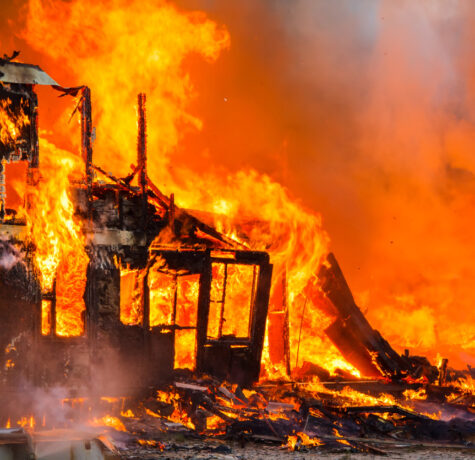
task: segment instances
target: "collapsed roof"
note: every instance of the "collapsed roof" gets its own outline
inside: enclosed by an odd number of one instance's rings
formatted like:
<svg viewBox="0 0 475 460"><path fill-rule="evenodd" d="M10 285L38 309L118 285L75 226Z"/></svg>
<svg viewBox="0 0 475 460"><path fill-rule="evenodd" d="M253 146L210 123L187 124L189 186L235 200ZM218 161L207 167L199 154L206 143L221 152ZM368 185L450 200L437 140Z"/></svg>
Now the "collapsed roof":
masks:
<svg viewBox="0 0 475 460"><path fill-rule="evenodd" d="M0 82L6 83L21 84L50 85L55 86L59 85L51 77L38 66L34 65L8 61L9 60L0 59Z"/></svg>

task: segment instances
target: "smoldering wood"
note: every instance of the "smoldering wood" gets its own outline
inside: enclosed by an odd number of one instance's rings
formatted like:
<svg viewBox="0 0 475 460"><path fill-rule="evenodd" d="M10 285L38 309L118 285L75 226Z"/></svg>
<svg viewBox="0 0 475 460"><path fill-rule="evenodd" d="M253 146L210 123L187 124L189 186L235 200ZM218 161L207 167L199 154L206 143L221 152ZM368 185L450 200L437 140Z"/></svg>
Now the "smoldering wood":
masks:
<svg viewBox="0 0 475 460"><path fill-rule="evenodd" d="M139 170L138 172L139 176L139 183L142 205L142 216L141 227L145 232L147 225L148 208L147 189L147 182L146 178L147 174L147 146L146 103L146 96L143 92L138 95L138 129L137 152L137 162Z"/></svg>
<svg viewBox="0 0 475 460"><path fill-rule="evenodd" d="M88 219L92 221L92 188L93 176L92 161L93 157L92 142L92 115L91 92L88 87L83 87L80 104L81 108L81 144L82 156L85 163L86 195L87 193L87 207Z"/></svg>
<svg viewBox="0 0 475 460"><path fill-rule="evenodd" d="M381 372L373 361L370 353L365 345L356 334L354 328L340 318L338 318L324 331L330 339L349 363L356 367L362 374L368 377L377 377L381 376Z"/></svg>
<svg viewBox="0 0 475 460"><path fill-rule="evenodd" d="M424 415L409 411L400 407L395 405L390 406L363 406L345 407L341 410L347 413L390 413L404 415L405 417L429 420L431 418Z"/></svg>
<svg viewBox="0 0 475 460"><path fill-rule="evenodd" d="M443 358L439 373L438 385L443 386L446 384L447 374L448 359L444 358Z"/></svg>
<svg viewBox="0 0 475 460"><path fill-rule="evenodd" d="M330 253L327 257L326 262L321 265L318 275L322 289L326 296L333 304L337 318L326 331L328 336L346 359L367 376L384 376L394 378L401 378L409 376L417 379L424 376L432 383L439 375L437 368L431 365L425 358L405 356L400 356L381 335L377 330L373 329L355 302L349 287L334 255Z"/></svg>
<svg viewBox="0 0 475 460"><path fill-rule="evenodd" d="M342 331L341 335L350 330L356 340L360 341L361 343L369 352L376 353L376 365L372 363L372 367L378 372L378 365L382 371L391 375L396 375L400 373L403 367L400 357L381 336L378 331L374 330L370 325L354 301L352 294L342 272L334 255L330 253L327 258L328 265L322 264L319 274L323 290L327 296L332 302L339 314L341 319L341 324L333 327L340 329L347 326L347 331Z"/></svg>

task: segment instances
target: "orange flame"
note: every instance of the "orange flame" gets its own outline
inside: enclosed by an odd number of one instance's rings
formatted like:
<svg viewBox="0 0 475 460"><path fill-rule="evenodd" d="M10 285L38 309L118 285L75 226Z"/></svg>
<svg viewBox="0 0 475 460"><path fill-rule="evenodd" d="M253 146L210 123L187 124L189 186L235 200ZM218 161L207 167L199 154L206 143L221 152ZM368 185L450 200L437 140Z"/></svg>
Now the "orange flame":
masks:
<svg viewBox="0 0 475 460"><path fill-rule="evenodd" d="M143 275L140 270L134 270L120 267L120 319L123 324L128 325L138 325L142 323L143 319L143 291L142 287L143 279Z"/></svg>
<svg viewBox="0 0 475 460"><path fill-rule="evenodd" d="M12 101L8 98L0 100L0 142L6 144L13 142L17 139L20 134L22 128L30 124L30 120L27 115L26 115L22 106L14 113L10 108Z"/></svg>
<svg viewBox="0 0 475 460"><path fill-rule="evenodd" d="M180 407L180 395L177 393L171 391L167 392L163 391L157 391L157 400L173 405L174 409L173 413L166 418L175 423L179 423L192 429L196 428L193 423L187 414L185 410ZM159 416L150 410L146 408L146 413L152 416L157 417Z"/></svg>
<svg viewBox="0 0 475 460"><path fill-rule="evenodd" d="M320 446L324 444L322 441L317 438L313 438L309 437L306 433L299 432L295 435L287 436L287 442L286 446L292 451L297 450L300 446L304 446L311 447Z"/></svg>
<svg viewBox="0 0 475 460"><path fill-rule="evenodd" d="M92 426L105 426L113 428L117 430L117 431L121 431L126 432L127 430L124 424L116 417L110 415L106 415L100 418L96 418L92 421L90 422Z"/></svg>
<svg viewBox="0 0 475 460"><path fill-rule="evenodd" d="M80 82L88 85L92 89L97 137L94 152L97 162L105 161L112 172L125 176L124 166L135 161L136 122L134 110L137 92L146 92L148 97L149 144L148 174L156 184L168 184L164 191L174 191L180 205L189 208L211 210L227 214L224 219L217 218L215 223L218 228L248 244L250 248L269 250L274 268L274 293L284 276L286 280L286 299L275 299L270 310L280 311L285 303L289 310L291 362L295 364L299 347L299 362L316 361L333 369L341 366L357 375L356 370L342 359L323 333L322 323L329 320L320 312L318 298L310 297L302 322L302 294L327 252L329 238L322 228L320 215L307 210L291 196L285 188L268 177L251 170L243 170L233 174L215 174L210 166L208 174L200 177L183 167L170 168L170 155L178 144L186 127L201 128L201 120L189 112L189 103L195 93L184 63L190 56L197 55L213 62L230 44L229 33L200 13L183 13L164 1L133 2L126 0L107 0L99 5L91 0L76 0L58 5L58 1L30 0L25 39L31 46L54 59ZM152 274L151 283L161 287L152 291L157 309L152 311L150 325L170 324L170 313L159 306L169 302L172 295ZM227 317L224 326L229 329L224 333L245 334L246 325ZM57 29L62 31L61 40L57 38ZM135 316L125 321L136 322ZM240 238L245 232L249 239ZM265 342L270 345L275 338Z"/></svg>
<svg viewBox="0 0 475 460"><path fill-rule="evenodd" d="M23 210L27 221L27 231L36 248L34 258L41 287L44 293L52 293L55 286L56 318L56 328L55 333L59 336L80 336L84 331L84 321L83 314L85 307L83 296L86 282L86 270L89 259L85 250L86 239L82 230L81 223L76 216L70 193L70 176L82 170L80 161L67 152L58 149L44 139L40 139L40 146L45 163L44 174L37 187L31 189L29 193L32 198L31 207ZM49 313L52 303L43 301L43 318L42 333L50 333L51 324Z"/></svg>

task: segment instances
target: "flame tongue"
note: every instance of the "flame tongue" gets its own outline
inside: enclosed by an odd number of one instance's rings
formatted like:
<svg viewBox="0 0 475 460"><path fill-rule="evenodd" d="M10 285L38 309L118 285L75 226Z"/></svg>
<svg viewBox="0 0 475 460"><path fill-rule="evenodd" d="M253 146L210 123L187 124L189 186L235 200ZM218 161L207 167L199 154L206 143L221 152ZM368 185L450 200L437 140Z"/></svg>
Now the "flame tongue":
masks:
<svg viewBox="0 0 475 460"><path fill-rule="evenodd" d="M0 142L4 144L8 144L15 141L18 137L22 128L30 124L30 121L28 117L25 113L23 107L19 107L18 113L12 113L11 109L12 101L8 98L0 100Z"/></svg>
<svg viewBox="0 0 475 460"><path fill-rule="evenodd" d="M358 371L342 359L322 331L331 322L321 310L318 296L303 296L303 292L309 284L327 252L329 239L322 227L320 215L309 211L291 197L286 188L266 176L250 169L227 175L214 173L211 165L207 174L199 175L183 166L174 165L174 174L169 167L171 152L177 147L186 126L201 129L201 120L188 112L194 91L189 76L185 71L184 62L192 54L213 62L230 44L229 32L201 14L181 12L166 2L107 0L99 6L92 0L74 0L57 6L43 0L29 0L26 39L31 46L57 60L74 75L74 79L90 86L94 100L98 136L95 145L95 162L105 163L114 174L124 175L123 165L129 165L135 161L136 120L134 110L137 92L147 93L149 127L146 145L155 153L148 158L147 175L158 184L166 183L176 193L181 207L214 211L225 214L226 225L216 220L216 228L236 240L243 232L248 235L247 244L253 249L269 251L274 265L273 292L277 291L285 277L286 289L285 296L273 296L270 313L284 311L290 321L288 326L290 349L288 355L293 366L309 361L334 370L341 367L357 375ZM72 263L73 274L69 280L61 280L62 286L75 286L74 306L64 310L75 312L58 331L67 330L85 307L78 293L82 285L78 274L85 269L87 259L82 250L80 259L69 257L63 246L58 240L81 243L81 237L68 206L67 192L64 196L66 211L52 209L53 213L64 213L60 218L72 225L64 225L60 237L45 221L34 240L49 239L39 245L52 250L51 255L43 251L37 262L42 273L42 287L48 290L61 263ZM160 311L152 311L151 325L165 323ZM137 323L137 309L132 309L128 318L123 318L128 324ZM238 327L247 328L238 322L224 334L244 334ZM239 233L237 223L254 222L254 226L244 225ZM57 38L56 30L62 30L62 41ZM233 318L226 318L226 325L232 326ZM183 343L193 338L183 335ZM274 343L274 336L266 343ZM126 280L133 282L131 274Z"/></svg>
<svg viewBox="0 0 475 460"><path fill-rule="evenodd" d="M285 188L268 177L253 171L243 170L231 175L214 174L211 167L206 175L199 176L184 167L175 166L176 176L168 167L170 153L178 144L185 125L201 128L201 120L187 112L194 91L182 63L193 53L213 62L230 44L228 30L219 27L203 14L181 12L165 2L132 2L125 0L103 2L99 8L93 0L73 0L56 8L54 4L40 0L30 0L25 39L34 47L69 68L75 79L88 85L94 98L97 131L104 134L98 136L95 145L96 163L107 162L109 170L117 174L126 174L122 167L135 161L136 121L134 111L137 92L147 93L149 126L147 144L154 155L149 157L147 174L158 184L167 183L176 193L182 207L209 210L226 214L226 226L216 220L216 228L234 239L238 238L237 223L247 221L262 223L242 230L250 236L247 242L252 249L269 250L274 268L274 292L284 276L287 280L286 299L275 300L270 310L278 311L288 307L290 322L290 361L295 364L299 347L299 364L318 358L321 366L342 367L356 374L355 369L338 356L336 350L322 332L315 338L316 331L323 331L322 320L327 320L319 310L318 299L310 298L306 307L305 319L300 327L303 299L301 294L312 278L327 251L328 237L322 228L320 215L307 210L292 198ZM37 263L44 272L42 284L46 290L50 287L64 250L55 236L42 246L53 251L49 256L44 251ZM74 224L64 226L60 241L81 241ZM45 222L35 240L40 240L50 230L54 236L56 231ZM75 274L84 269L86 258L81 256L73 268ZM59 42L52 30L62 30L62 38ZM68 216L62 216L63 221L74 223L68 210ZM76 278L62 284L79 286ZM152 318L152 324L163 322L159 316ZM82 311L79 300L73 311ZM132 318L123 318L130 324L138 320ZM230 329L229 333L242 333Z"/></svg>
<svg viewBox="0 0 475 460"><path fill-rule="evenodd" d="M31 199L29 208L23 210L27 220L27 229L31 239L35 246L34 260L43 294L54 294L56 303L56 334L60 336L80 336L84 331L83 313L86 308L83 297L86 283L86 270L89 259L85 250L86 239L82 231L81 224L74 214L74 208L70 194L70 178L74 172L80 171L81 165L80 161L69 153L56 148L42 138L40 145L44 162L44 175L36 188L30 190ZM43 324L43 333L48 332L48 328Z"/></svg>

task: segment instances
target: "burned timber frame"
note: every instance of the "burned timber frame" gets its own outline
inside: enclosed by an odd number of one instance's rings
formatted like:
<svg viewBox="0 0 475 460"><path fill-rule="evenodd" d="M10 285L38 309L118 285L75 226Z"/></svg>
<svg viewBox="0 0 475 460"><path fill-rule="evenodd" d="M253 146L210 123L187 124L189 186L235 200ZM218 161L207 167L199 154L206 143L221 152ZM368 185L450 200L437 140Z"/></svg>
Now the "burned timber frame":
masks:
<svg viewBox="0 0 475 460"><path fill-rule="evenodd" d="M191 371L208 374L247 385L257 380L259 376L271 284L272 269L267 252L249 250L240 243L225 236L187 210L177 207L173 196L164 195L153 183L147 173L146 117L145 94L138 95L139 127L137 147L137 164L130 175L124 178L115 177L93 163L93 139L91 93L88 87L61 88L38 67L6 61L0 61L0 102L13 94L28 95L29 126L14 145L0 145L2 160L11 161L28 160L28 185L35 186L39 179L39 161L36 84L50 85L67 95L80 96L78 108L81 119L81 151L85 166L84 183L72 185L70 190L78 218L82 219L89 262L86 275L84 333L77 337L58 337L55 324L56 284L50 292L41 292L34 262L34 247L28 242L24 221L5 218L5 203L2 199L2 216L3 251L23 252L28 255L10 269L1 269L0 295L9 300L0 306L2 329L0 333L0 388L20 388L26 385L49 387L61 385L80 393L99 394L131 394L171 379L177 370L174 363L176 336L182 330L195 331L194 347L195 361ZM239 314L248 315L247 330L239 337L223 329L226 278L224 284L218 334L210 334L210 307L213 303L214 266L223 267L225 273L232 267L249 267L253 275L249 287L250 301ZM184 274L195 276L199 286L196 307L196 323L181 325L177 318L176 290L171 309L171 320L166 324L150 323L150 311L154 301L150 293L149 277L152 270L162 271L175 280ZM141 320L133 324L125 324L121 318L121 274L124 269L135 271L140 285ZM49 304L50 327L46 334L42 329L44 303ZM138 186L131 185L135 176L138 180Z"/></svg>

